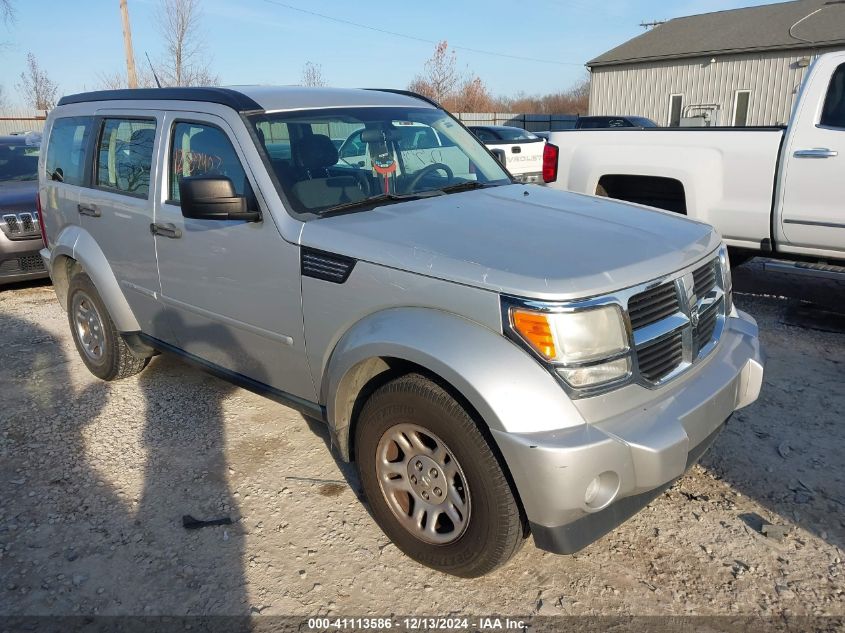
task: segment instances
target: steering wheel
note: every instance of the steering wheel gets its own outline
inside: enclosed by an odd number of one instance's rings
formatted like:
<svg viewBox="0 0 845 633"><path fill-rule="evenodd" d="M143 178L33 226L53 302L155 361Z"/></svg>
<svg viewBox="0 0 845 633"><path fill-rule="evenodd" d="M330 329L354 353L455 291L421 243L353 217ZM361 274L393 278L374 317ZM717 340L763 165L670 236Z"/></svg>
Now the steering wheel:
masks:
<svg viewBox="0 0 845 633"><path fill-rule="evenodd" d="M356 181L357 186L362 190L366 197L368 197L372 195L371 185L369 179L365 174L360 171L356 169L351 171L353 177Z"/></svg>
<svg viewBox="0 0 845 633"><path fill-rule="evenodd" d="M443 171L446 175L449 181L453 180L454 175L450 167L442 163L434 163L425 167L412 176L406 187L406 192L413 192L421 180L428 175L436 171Z"/></svg>

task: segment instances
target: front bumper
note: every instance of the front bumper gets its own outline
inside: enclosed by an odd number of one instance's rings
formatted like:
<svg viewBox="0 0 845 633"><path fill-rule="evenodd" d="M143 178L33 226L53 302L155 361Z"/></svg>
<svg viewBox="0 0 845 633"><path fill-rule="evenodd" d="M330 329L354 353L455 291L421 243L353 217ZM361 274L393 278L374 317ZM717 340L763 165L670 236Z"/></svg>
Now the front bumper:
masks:
<svg viewBox="0 0 845 633"><path fill-rule="evenodd" d="M762 384L763 359L753 318L740 312L728 318L719 344L710 357L678 381L648 394L652 399L639 402L620 413L611 393L594 400L604 399L612 415L570 428L534 434L516 434L493 430L493 435L509 467L530 523L536 545L541 549L562 554L575 552L604 535L645 506L676 480L705 452L732 413L757 399ZM602 401L592 405L591 416L601 409Z"/></svg>
<svg viewBox="0 0 845 633"><path fill-rule="evenodd" d="M48 272L38 251L44 246L41 238L33 239L12 240L0 231L0 284L47 277Z"/></svg>

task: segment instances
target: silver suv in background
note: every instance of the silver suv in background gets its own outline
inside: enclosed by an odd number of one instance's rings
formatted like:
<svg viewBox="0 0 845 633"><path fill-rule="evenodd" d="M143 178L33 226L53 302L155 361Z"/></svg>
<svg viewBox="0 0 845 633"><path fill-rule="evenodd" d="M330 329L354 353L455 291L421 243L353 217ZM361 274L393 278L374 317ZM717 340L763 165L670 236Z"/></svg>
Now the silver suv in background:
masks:
<svg viewBox="0 0 845 633"><path fill-rule="evenodd" d="M83 362L105 381L140 373L156 351L176 354L236 383L325 421L340 458L354 461L375 521L403 552L427 566L463 577L480 576L505 563L530 533L536 545L554 553L573 553L617 526L674 482L707 448L734 411L756 400L763 372L755 322L733 306L727 251L711 227L657 210L515 183L491 153L452 116L421 96L387 90L247 87L109 91L64 97L48 117L39 189L48 246L42 251Z"/></svg>
<svg viewBox="0 0 845 633"><path fill-rule="evenodd" d="M38 184L38 160L41 137L37 132L17 135L0 136L0 285L31 279L46 278L48 274L39 252L44 247L36 204L36 195Z"/></svg>

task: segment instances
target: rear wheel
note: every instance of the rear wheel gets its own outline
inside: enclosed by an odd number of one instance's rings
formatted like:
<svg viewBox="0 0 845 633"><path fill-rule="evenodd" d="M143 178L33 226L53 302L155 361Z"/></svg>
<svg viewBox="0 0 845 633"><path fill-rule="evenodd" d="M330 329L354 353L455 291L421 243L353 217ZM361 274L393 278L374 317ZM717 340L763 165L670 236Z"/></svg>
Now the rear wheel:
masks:
<svg viewBox="0 0 845 633"><path fill-rule="evenodd" d="M83 361L92 373L103 380L109 381L128 377L138 373L148 364L149 359L136 356L130 349L120 335L94 285L85 273L77 273L70 281L68 295L68 316L72 335L78 351Z"/></svg>
<svg viewBox="0 0 845 633"><path fill-rule="evenodd" d="M489 572L508 561L523 541L523 523L515 496L494 452L472 417L447 391L432 381L418 374L409 374L384 385L371 396L361 412L355 433L356 453L360 479L376 520L388 537L407 555L425 565L444 572L465 577L477 577Z"/></svg>

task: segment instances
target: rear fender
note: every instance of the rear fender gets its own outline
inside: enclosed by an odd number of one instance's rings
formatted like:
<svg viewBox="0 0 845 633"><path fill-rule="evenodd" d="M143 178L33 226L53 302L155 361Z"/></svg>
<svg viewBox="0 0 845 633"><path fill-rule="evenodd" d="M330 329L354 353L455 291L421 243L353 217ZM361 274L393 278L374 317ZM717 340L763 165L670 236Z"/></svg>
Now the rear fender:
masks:
<svg viewBox="0 0 845 633"><path fill-rule="evenodd" d="M58 237L50 250L51 256L50 268L56 289L57 296L63 308L67 310L67 291L74 261L91 278L119 332L135 332L141 329L130 307L104 254L91 235L80 226L67 226Z"/></svg>

